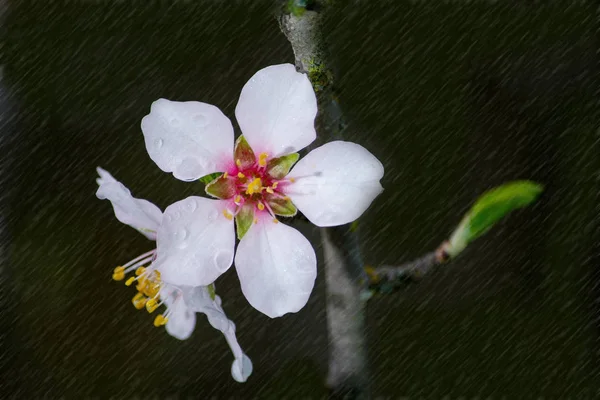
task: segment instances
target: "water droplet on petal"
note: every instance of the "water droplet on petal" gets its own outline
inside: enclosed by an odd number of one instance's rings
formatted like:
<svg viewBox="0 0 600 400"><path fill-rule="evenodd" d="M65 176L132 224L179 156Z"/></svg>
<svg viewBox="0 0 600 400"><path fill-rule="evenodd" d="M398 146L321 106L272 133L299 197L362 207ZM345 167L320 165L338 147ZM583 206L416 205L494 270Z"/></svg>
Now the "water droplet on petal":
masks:
<svg viewBox="0 0 600 400"><path fill-rule="evenodd" d="M181 229L178 235L179 240L184 240L186 239L188 235L188 231L184 228L185 229Z"/></svg>
<svg viewBox="0 0 600 400"><path fill-rule="evenodd" d="M159 138L154 141L155 148L156 147L158 149L162 148L162 147L164 143L163 139Z"/></svg>
<svg viewBox="0 0 600 400"><path fill-rule="evenodd" d="M170 120L171 124L175 126L179 125L179 120L176 118L174 118Z"/></svg>
<svg viewBox="0 0 600 400"><path fill-rule="evenodd" d="M224 250L221 250L215 255L214 260L215 267L220 271L224 271L231 266L232 258L232 253L228 251Z"/></svg>
<svg viewBox="0 0 600 400"><path fill-rule="evenodd" d="M175 239L178 243L178 248L183 248L187 247L188 243L189 242L184 239L186 239L188 235L188 231L184 228L174 231L173 233L174 241Z"/></svg>
<svg viewBox="0 0 600 400"><path fill-rule="evenodd" d="M178 211L177 211L173 214L173 218L176 220L180 219L181 217L181 213Z"/></svg>
<svg viewBox="0 0 600 400"><path fill-rule="evenodd" d="M196 209L197 208L197 204L195 200L194 199L190 199L185 205L187 210L188 211L193 213Z"/></svg>
<svg viewBox="0 0 600 400"><path fill-rule="evenodd" d="M192 117L192 118L195 123L199 126L202 127L206 127L204 126L208 125L208 121L206 117L204 115L200 114L197 114Z"/></svg>

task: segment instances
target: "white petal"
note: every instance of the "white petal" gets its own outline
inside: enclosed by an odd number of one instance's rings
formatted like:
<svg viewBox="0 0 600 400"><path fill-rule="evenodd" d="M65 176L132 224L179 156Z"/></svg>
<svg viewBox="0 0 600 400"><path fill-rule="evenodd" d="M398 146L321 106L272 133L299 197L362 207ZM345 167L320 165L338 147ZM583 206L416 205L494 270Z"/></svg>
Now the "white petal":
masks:
<svg viewBox="0 0 600 400"><path fill-rule="evenodd" d="M297 163L287 176L296 179L295 183L288 185L284 190L290 197L295 206L314 224L321 227L341 225L355 220L364 212L375 198L383 189L379 181L383 177L384 169L380 161L362 146L351 142L334 141L314 149Z"/></svg>
<svg viewBox="0 0 600 400"><path fill-rule="evenodd" d="M253 370L253 366L250 358L243 354L241 358L236 359L232 364L231 373L233 377L236 381L241 383L246 381L251 374Z"/></svg>
<svg viewBox="0 0 600 400"><path fill-rule="evenodd" d="M242 290L246 298L253 307L272 318L278 317L287 313L299 311L307 302L314 285L316 274L316 255L309 241L297 230L281 223L274 223L269 219L265 219L253 225L239 243L235 259L236 268L241 284Z"/></svg>
<svg viewBox="0 0 600 400"><path fill-rule="evenodd" d="M162 280L171 284L196 286L209 284L213 282L232 265L235 237L233 221L226 218L222 213L228 203L224 201L192 196L170 205L165 211L162 223L158 230L157 243L157 258L154 264L161 274Z"/></svg>
<svg viewBox="0 0 600 400"><path fill-rule="evenodd" d="M205 286L193 287L195 288L182 287L186 302L192 310L206 314L209 322L213 327L223 333L230 347L235 359L232 365L231 373L234 379L239 382L245 382L252 372L252 365L251 361L243 352L237 340L235 333L235 325L232 321L228 319L221 306L221 300L219 296L216 296L214 301L210 298L210 294Z"/></svg>
<svg viewBox="0 0 600 400"><path fill-rule="evenodd" d="M180 340L185 340L190 337L195 327L196 321L196 316L194 311L186 305L185 298L179 298L175 300L174 296L163 297L161 292L161 298L166 304L169 310L169 314L167 323L165 327L167 332L172 336Z"/></svg>
<svg viewBox="0 0 600 400"><path fill-rule="evenodd" d="M150 156L160 169L166 172L172 172L177 179L188 181L194 180L211 173L224 171L228 163L232 161L234 136L231 122L218 108L209 104L194 101L179 102L160 99L152 103L151 112L142 119L141 126L144 135L146 147Z"/></svg>
<svg viewBox="0 0 600 400"><path fill-rule="evenodd" d="M131 192L121 183L116 180L106 171L98 166L97 171L100 176L97 180L99 187L95 195L100 199L108 199L112 204L116 216L119 221L132 227L139 231L151 240L156 240L156 232L162 220L162 213L158 207L147 200L139 199L132 197Z"/></svg>
<svg viewBox="0 0 600 400"><path fill-rule="evenodd" d="M298 73L292 64L281 64L267 67L257 72L243 87L235 112L236 117L244 136L256 154L265 152L274 157L296 152L310 144L316 137L314 122L317 111L317 104L316 97L308 77L304 74Z"/></svg>

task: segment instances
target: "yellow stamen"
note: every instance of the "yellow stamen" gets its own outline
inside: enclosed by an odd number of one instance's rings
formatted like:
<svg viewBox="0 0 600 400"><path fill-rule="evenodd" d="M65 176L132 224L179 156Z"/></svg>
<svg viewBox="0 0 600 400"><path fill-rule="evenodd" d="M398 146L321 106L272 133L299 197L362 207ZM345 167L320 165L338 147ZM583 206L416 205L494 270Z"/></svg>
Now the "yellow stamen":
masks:
<svg viewBox="0 0 600 400"><path fill-rule="evenodd" d="M240 167L241 167L241 161L240 159L236 159L236 161L235 161L237 166Z"/></svg>
<svg viewBox="0 0 600 400"><path fill-rule="evenodd" d="M159 314L154 320L154 325L155 327L159 327L164 325L168 322L168 318L166 318L161 314Z"/></svg>
<svg viewBox="0 0 600 400"><path fill-rule="evenodd" d="M268 154L263 152L259 156L259 160L258 162L261 167L265 167L267 164L266 159L267 161Z"/></svg>
<svg viewBox="0 0 600 400"><path fill-rule="evenodd" d="M293 183L297 180L295 178L291 177L290 176L289 180L292 184Z"/></svg>
<svg viewBox="0 0 600 400"><path fill-rule="evenodd" d="M248 186L246 190L246 193L250 195L261 192L262 186L262 182L260 178L255 178Z"/></svg>
<svg viewBox="0 0 600 400"><path fill-rule="evenodd" d="M279 222L276 218L272 220L274 221L272 222L276 223L280 223Z"/></svg>
<svg viewBox="0 0 600 400"><path fill-rule="evenodd" d="M135 277L131 277L125 282L126 286L131 286L136 279Z"/></svg>
<svg viewBox="0 0 600 400"><path fill-rule="evenodd" d="M146 270L144 267L138 267L135 272L135 275L139 276L143 274Z"/></svg>
<svg viewBox="0 0 600 400"><path fill-rule="evenodd" d="M257 206L260 211L264 210L265 207L263 203L258 203L258 205Z"/></svg>
<svg viewBox="0 0 600 400"><path fill-rule="evenodd" d="M223 210L223 214L228 220L232 220L233 219L233 215L226 209Z"/></svg>
<svg viewBox="0 0 600 400"><path fill-rule="evenodd" d="M277 181L272 184L272 188L275 189L277 188L279 182Z"/></svg>
<svg viewBox="0 0 600 400"><path fill-rule="evenodd" d="M148 299L143 295L143 293L138 292L131 301L136 309L140 310L144 308Z"/></svg>
<svg viewBox="0 0 600 400"><path fill-rule="evenodd" d="M112 277L114 281L120 281L124 279L125 277L125 268L121 266L119 266L114 269Z"/></svg>
<svg viewBox="0 0 600 400"><path fill-rule="evenodd" d="M234 199L234 201L236 204L241 202L241 197L240 195L236 195Z"/></svg>
<svg viewBox="0 0 600 400"><path fill-rule="evenodd" d="M157 296L159 292L160 288L160 286L158 285L148 285L144 288L143 293L147 296L153 298Z"/></svg>
<svg viewBox="0 0 600 400"><path fill-rule="evenodd" d="M273 194L274 194L273 188L271 187L267 187L266 190L268 193Z"/></svg>
<svg viewBox="0 0 600 400"><path fill-rule="evenodd" d="M245 176L242 172L238 172L238 175L237 173L238 178L243 179L241 178L245 178Z"/></svg>
<svg viewBox="0 0 600 400"><path fill-rule="evenodd" d="M227 178L228 176L228 172L224 172L223 177L223 178Z"/></svg>
<svg viewBox="0 0 600 400"><path fill-rule="evenodd" d="M146 302L146 310L150 313L154 312L158 307L159 306L156 301L154 298L150 299Z"/></svg>

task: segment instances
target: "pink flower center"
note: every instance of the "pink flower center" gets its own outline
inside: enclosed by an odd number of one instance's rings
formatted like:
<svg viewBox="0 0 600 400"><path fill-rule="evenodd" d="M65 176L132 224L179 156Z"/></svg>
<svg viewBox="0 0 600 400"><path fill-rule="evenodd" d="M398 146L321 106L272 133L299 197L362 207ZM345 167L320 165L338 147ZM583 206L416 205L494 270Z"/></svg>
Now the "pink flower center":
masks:
<svg viewBox="0 0 600 400"><path fill-rule="evenodd" d="M261 153L252 165L244 166L238 159L231 169L224 173L223 177L234 182L235 188L235 194L232 198L236 210L232 215L227 209L222 212L228 219L232 219L240 210L242 206L250 204L254 206L256 215L264 214L266 212L275 218L275 215L269 204L273 200L278 199L289 200L289 197L285 195L284 191L286 186L290 183L294 182L294 178L286 179L274 179L268 172L267 166L269 158L267 153Z"/></svg>

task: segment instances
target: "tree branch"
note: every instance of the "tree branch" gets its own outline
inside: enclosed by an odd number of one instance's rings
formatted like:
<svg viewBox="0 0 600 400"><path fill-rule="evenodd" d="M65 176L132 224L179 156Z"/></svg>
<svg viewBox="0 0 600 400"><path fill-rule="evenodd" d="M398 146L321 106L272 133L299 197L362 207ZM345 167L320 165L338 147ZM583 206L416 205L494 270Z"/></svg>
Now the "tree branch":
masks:
<svg viewBox="0 0 600 400"><path fill-rule="evenodd" d="M333 398L356 399L368 398L368 381L366 347L364 331L365 315L365 302L363 294L368 282L361 254L356 230L350 225L321 229L325 263L327 314L329 341L329 366L327 382ZM294 15L287 10L282 12L279 18L280 27L293 48L296 66L299 71L307 74L317 95L319 113L317 120L318 139L325 141L340 139L346 126L341 109L333 93L333 74L328 66L321 28L321 11L325 8L321 6L319 11L302 10L302 15Z"/></svg>
<svg viewBox="0 0 600 400"><path fill-rule="evenodd" d="M426 254L416 259L398 266L384 265L376 268L370 267L365 268L369 281L369 289L373 292L388 293L407 283L416 282L420 281L423 276L433 271L436 267L446 263L451 259L446 250L447 242L445 242L434 251Z"/></svg>

